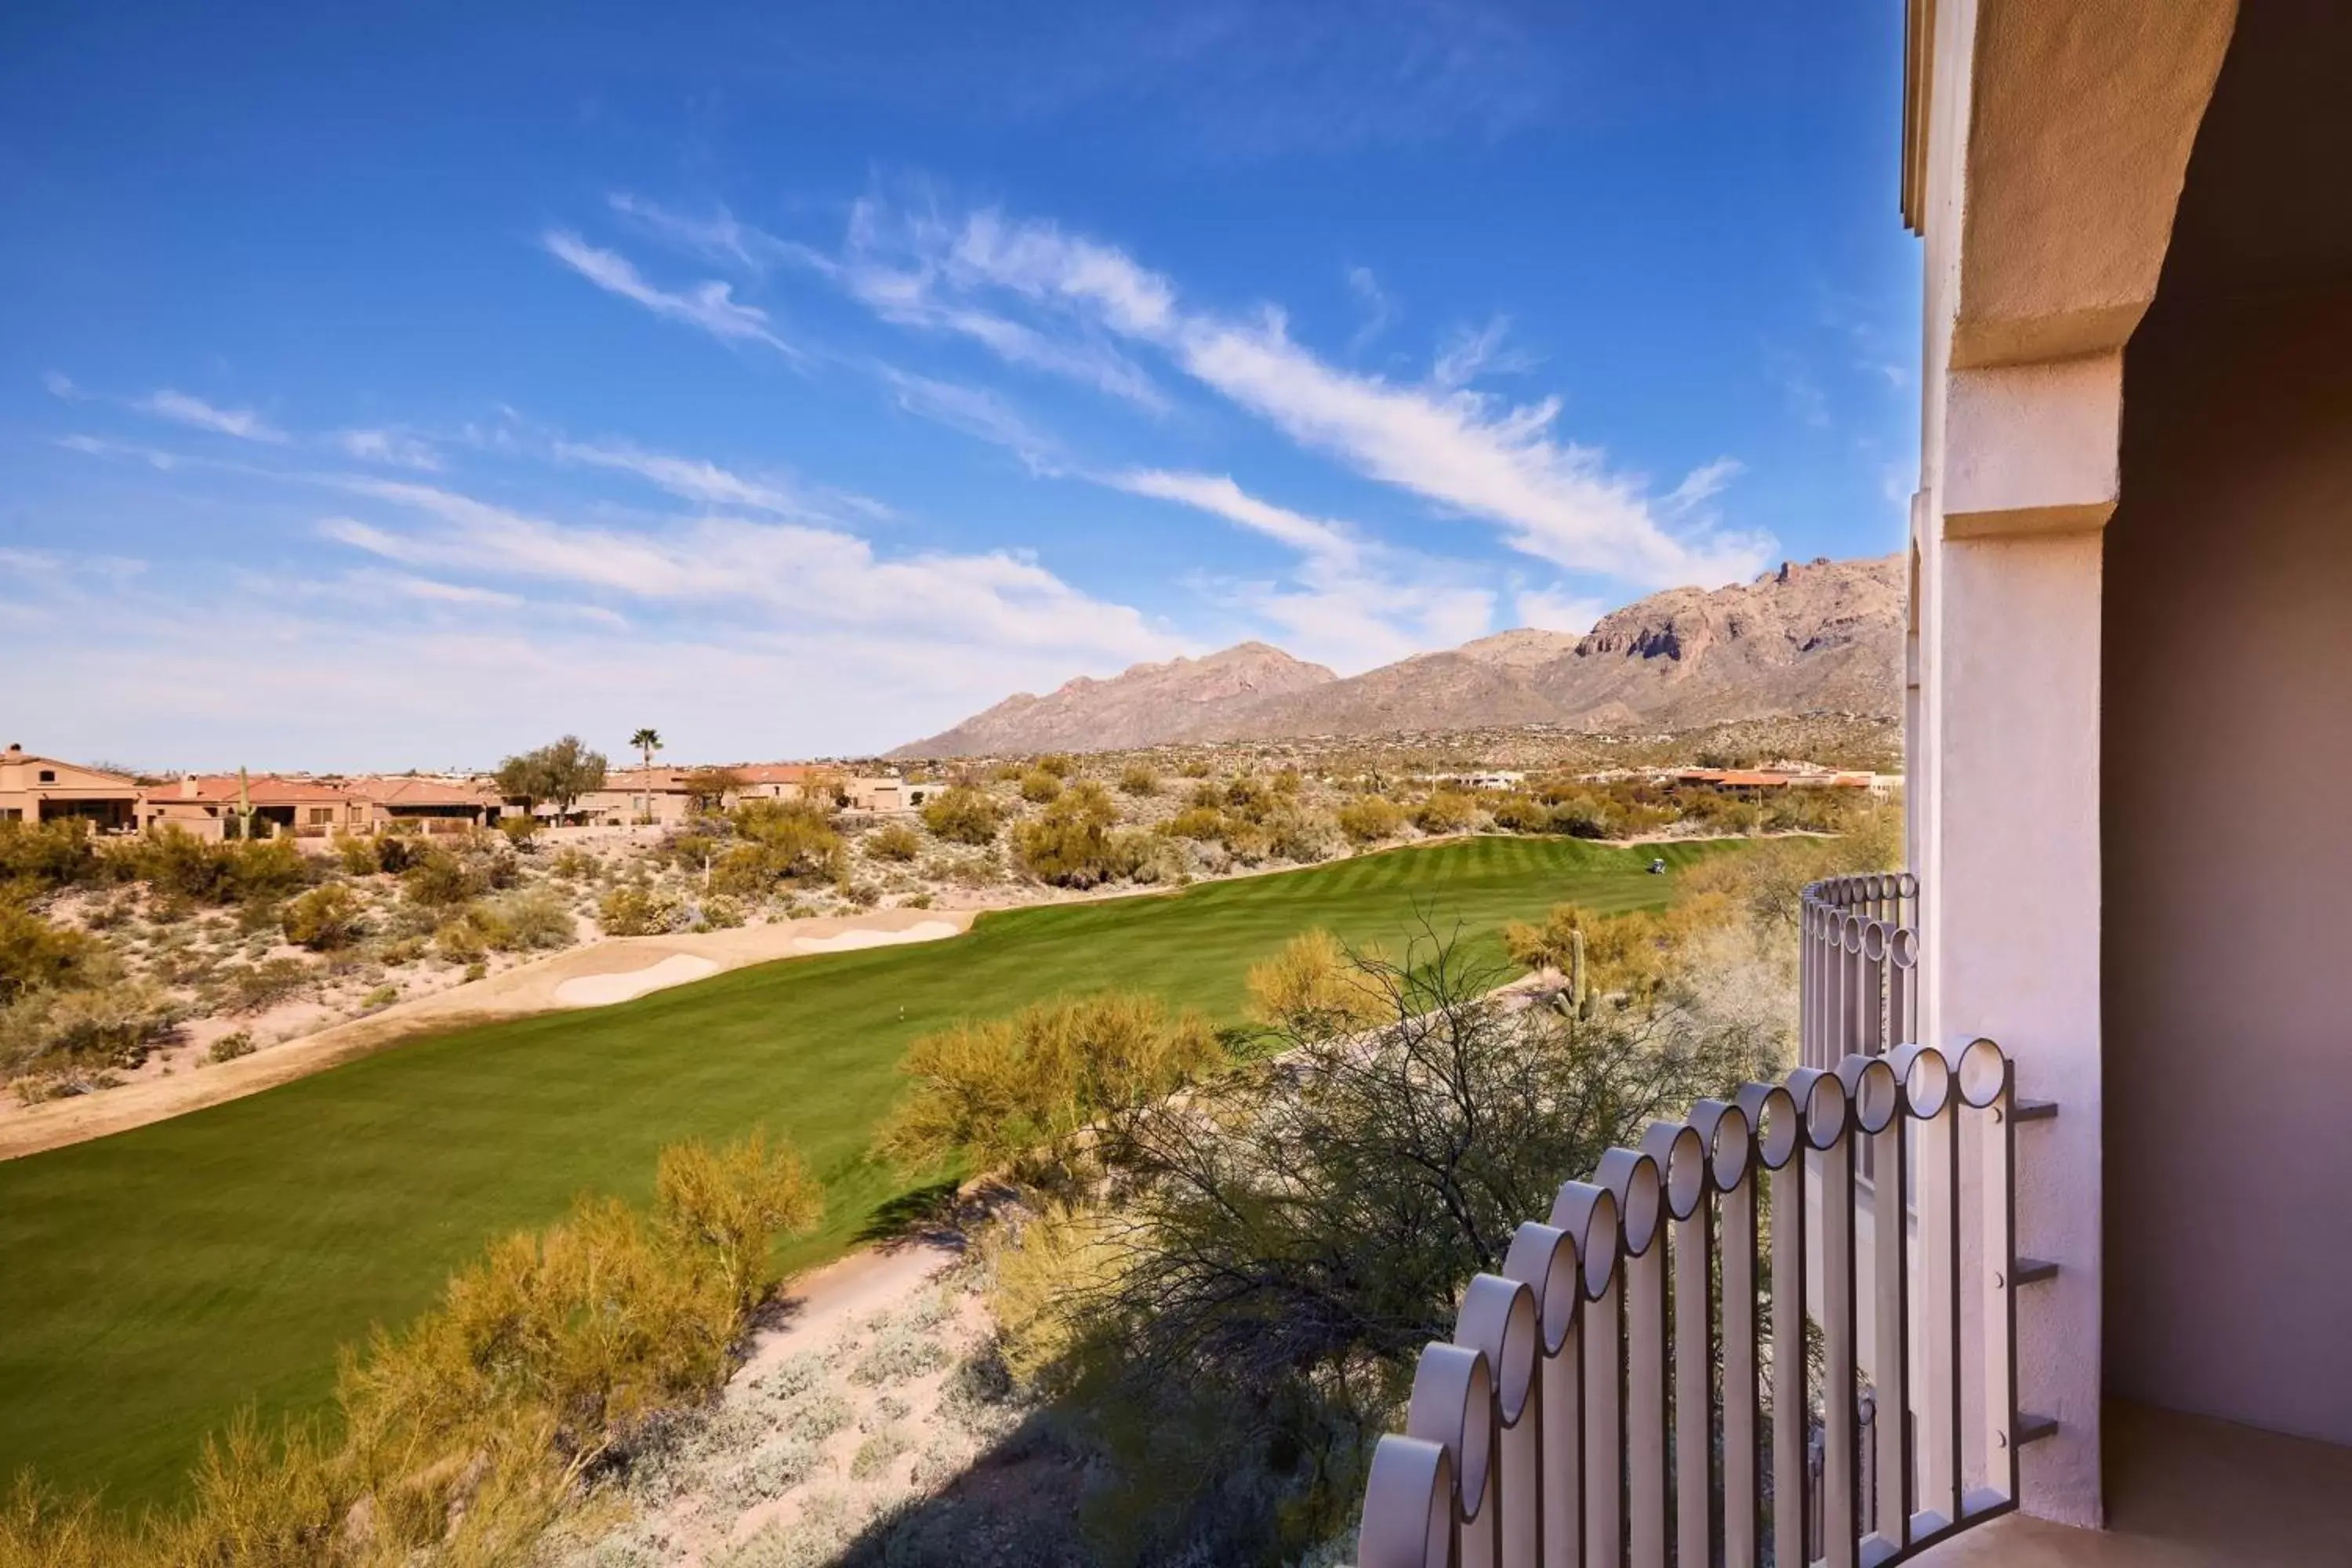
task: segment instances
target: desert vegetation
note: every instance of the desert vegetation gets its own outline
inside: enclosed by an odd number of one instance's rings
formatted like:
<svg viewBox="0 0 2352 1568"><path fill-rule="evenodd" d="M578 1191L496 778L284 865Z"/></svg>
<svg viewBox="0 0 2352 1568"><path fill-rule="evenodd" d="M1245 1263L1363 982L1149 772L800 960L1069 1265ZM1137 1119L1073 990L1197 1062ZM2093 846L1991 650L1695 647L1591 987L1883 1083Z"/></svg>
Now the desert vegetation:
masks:
<svg viewBox="0 0 2352 1568"><path fill-rule="evenodd" d="M131 1521L101 1510L96 1498L63 1499L24 1474L0 1507L0 1568L181 1568L192 1564L325 1568L520 1562L580 1494L659 1445L667 1425L710 1400L733 1371L754 1313L773 1289L771 1243L815 1224L822 1199L797 1155L756 1135L721 1148L688 1142L663 1151L648 1207L583 1195L557 1224L501 1238L448 1281L438 1304L399 1330L381 1328L341 1357L331 1419L265 1422L248 1407L206 1438L181 1502Z"/></svg>

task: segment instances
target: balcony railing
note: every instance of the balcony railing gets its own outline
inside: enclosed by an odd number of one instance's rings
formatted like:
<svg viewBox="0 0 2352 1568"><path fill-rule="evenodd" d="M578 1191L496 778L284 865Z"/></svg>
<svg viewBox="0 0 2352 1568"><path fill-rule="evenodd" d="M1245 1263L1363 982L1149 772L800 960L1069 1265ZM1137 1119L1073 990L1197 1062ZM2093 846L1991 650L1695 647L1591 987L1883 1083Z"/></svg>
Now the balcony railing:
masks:
<svg viewBox="0 0 2352 1568"><path fill-rule="evenodd" d="M1809 887L1802 895L1801 926L1801 1064L1827 1068L1851 1054L1874 1056L1917 1037L1918 882L1906 871L1832 879Z"/></svg>
<svg viewBox="0 0 2352 1568"><path fill-rule="evenodd" d="M1453 1342L1431 1343L1418 1363L1403 1433L1381 1438L1371 1464L1358 1545L1361 1568L1756 1567L1819 1562L1847 1568L1895 1563L2015 1506L2018 1446L2041 1424L2019 1418L2014 1384L2013 1080L2011 1063L1990 1039L1950 1052L1905 1041L1915 948L1905 924L1917 885L1909 876L1818 885L1806 893L1805 1038L1862 1047L1650 1126L1637 1149L1611 1149L1589 1180L1563 1184L1546 1219L1519 1226L1500 1275L1479 1275L1465 1290ZM1864 1151L1880 1177L1857 1179Z"/></svg>

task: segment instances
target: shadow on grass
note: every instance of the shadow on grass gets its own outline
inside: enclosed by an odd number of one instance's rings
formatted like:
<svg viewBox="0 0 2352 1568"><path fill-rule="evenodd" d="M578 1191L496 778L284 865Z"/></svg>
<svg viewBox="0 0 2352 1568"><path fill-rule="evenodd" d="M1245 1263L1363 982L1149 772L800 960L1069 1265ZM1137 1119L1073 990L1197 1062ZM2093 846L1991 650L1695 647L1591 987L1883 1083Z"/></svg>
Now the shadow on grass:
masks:
<svg viewBox="0 0 2352 1568"><path fill-rule="evenodd" d="M969 1205L961 1194L961 1181L948 1176L898 1194L885 1201L872 1212L854 1237L858 1245L882 1245L910 1241L961 1242Z"/></svg>

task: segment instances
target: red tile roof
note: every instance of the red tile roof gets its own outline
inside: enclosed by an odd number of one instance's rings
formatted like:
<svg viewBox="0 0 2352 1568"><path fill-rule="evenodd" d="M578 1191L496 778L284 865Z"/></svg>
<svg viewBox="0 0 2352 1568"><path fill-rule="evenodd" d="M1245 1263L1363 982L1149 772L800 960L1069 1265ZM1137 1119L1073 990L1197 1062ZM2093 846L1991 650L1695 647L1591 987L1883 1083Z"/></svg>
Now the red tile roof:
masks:
<svg viewBox="0 0 2352 1568"><path fill-rule="evenodd" d="M350 803L362 798L341 787L315 780L263 775L251 777L245 784L253 805ZM163 784L147 791L151 803L194 802L212 804L234 804L240 798L240 781L236 775L200 775Z"/></svg>
<svg viewBox="0 0 2352 1568"><path fill-rule="evenodd" d="M482 807L493 803L495 796L492 791L476 785L453 784L444 780L411 777L363 777L348 780L345 786L352 794L390 808L457 805Z"/></svg>

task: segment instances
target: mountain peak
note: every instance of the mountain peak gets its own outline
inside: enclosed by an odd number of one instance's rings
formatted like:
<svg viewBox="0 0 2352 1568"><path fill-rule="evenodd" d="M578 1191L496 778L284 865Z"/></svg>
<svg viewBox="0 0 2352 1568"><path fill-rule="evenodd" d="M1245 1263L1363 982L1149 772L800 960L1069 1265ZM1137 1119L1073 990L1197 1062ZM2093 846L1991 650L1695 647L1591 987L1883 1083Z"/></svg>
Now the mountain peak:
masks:
<svg viewBox="0 0 2352 1568"><path fill-rule="evenodd" d="M1503 631L1449 650L1416 656L1346 679L1259 640L1205 655L1136 666L1109 679L1079 678L1045 698L1017 697L892 754L913 757L1121 749L1165 742L1554 723L1583 728L1682 728L1825 710L1881 716L1900 715L1904 579L1901 557L1784 563L1749 582L1710 591L1684 586L1656 593L1602 617L1584 637L1529 626Z"/></svg>

